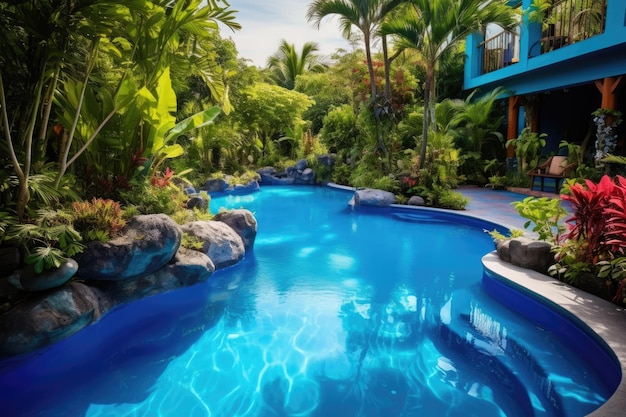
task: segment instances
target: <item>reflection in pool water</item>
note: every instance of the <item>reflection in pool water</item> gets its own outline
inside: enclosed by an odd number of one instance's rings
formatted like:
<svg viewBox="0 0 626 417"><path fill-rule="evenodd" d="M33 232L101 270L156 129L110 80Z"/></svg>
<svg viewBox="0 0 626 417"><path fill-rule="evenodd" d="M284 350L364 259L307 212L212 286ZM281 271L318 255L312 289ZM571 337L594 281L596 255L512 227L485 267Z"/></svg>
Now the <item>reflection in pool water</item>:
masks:
<svg viewBox="0 0 626 417"><path fill-rule="evenodd" d="M242 263L214 274L207 283L143 300L114 310L95 325L43 351L0 363L0 407L5 415L38 416L214 416L224 417L317 416L512 416L582 416L601 405L614 390L549 332L521 319L480 291L481 257L494 247L482 224L445 215L435 217L394 209L351 209L347 204L351 194L326 188L267 187L252 195L214 198L211 209L246 207L254 212L260 225L254 251Z"/></svg>

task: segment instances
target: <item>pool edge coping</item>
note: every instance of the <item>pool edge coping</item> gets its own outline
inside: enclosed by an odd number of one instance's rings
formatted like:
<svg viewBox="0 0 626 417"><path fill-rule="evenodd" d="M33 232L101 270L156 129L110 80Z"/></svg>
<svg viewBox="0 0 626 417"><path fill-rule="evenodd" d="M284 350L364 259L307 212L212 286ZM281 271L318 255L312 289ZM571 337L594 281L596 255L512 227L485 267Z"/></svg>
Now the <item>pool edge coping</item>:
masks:
<svg viewBox="0 0 626 417"><path fill-rule="evenodd" d="M511 282L523 287L557 305L574 315L598 335L609 347L618 359L621 369L621 380L616 390L606 402L587 416L592 417L622 417L626 408L626 335L624 331L626 327L626 310L619 307L607 301L538 272L517 267L501 260L495 252L490 252L482 258L483 267L488 270Z"/></svg>

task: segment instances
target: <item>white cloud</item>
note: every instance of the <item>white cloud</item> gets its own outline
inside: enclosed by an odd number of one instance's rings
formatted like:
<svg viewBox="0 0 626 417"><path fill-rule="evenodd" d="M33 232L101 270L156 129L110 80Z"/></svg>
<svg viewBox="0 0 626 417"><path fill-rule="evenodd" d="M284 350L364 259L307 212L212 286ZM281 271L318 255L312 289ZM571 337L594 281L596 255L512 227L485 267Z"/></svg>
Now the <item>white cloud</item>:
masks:
<svg viewBox="0 0 626 417"><path fill-rule="evenodd" d="M241 30L234 33L229 29L222 29L222 36L226 38L232 38L236 44L240 56L247 59L251 60L254 65L265 67L268 58L277 51L282 39L294 44L299 51L305 42L317 42L322 56L330 56L339 48L350 50L349 42L342 38L337 20L333 18L326 18L322 21L318 31L305 19L310 0L276 0L270 1L246 0L230 0L231 10L237 10L236 21L243 26Z"/></svg>

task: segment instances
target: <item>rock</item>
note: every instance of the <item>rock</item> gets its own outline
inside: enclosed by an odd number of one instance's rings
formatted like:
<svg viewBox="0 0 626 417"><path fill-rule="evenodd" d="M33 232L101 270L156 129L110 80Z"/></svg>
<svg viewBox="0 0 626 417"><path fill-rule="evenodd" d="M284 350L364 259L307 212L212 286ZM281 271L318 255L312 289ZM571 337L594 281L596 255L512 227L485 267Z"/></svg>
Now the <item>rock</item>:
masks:
<svg viewBox="0 0 626 417"><path fill-rule="evenodd" d="M355 191L353 198L350 203L356 206L372 206L379 207L388 206L394 203L396 199L394 194L390 192L381 190L365 188L366 189L359 189Z"/></svg>
<svg viewBox="0 0 626 417"><path fill-rule="evenodd" d="M121 304L184 287L193 285L206 280L215 272L215 266L209 257L201 252L181 247L173 258L171 263L155 272L136 279L111 282L100 287L113 304Z"/></svg>
<svg viewBox="0 0 626 417"><path fill-rule="evenodd" d="M550 265L554 264L554 256L551 250L552 246L548 243L543 241L538 241L524 237L519 237L510 240L509 246L510 256L510 263L516 266L537 271L546 275Z"/></svg>
<svg viewBox="0 0 626 417"><path fill-rule="evenodd" d="M225 191L228 187L228 183L225 179L221 178L216 178L218 179L210 179L206 181L203 187L201 187L201 190L208 192L221 192Z"/></svg>
<svg viewBox="0 0 626 417"><path fill-rule="evenodd" d="M277 171L274 167L268 166L267 167L263 167L257 170L256 172L260 175L273 175L277 173Z"/></svg>
<svg viewBox="0 0 626 417"><path fill-rule="evenodd" d="M424 206L425 204L425 202L423 198L419 196L414 196L410 197L407 203L408 205L415 206Z"/></svg>
<svg viewBox="0 0 626 417"><path fill-rule="evenodd" d="M254 180L251 180L250 182L244 185L245 184L236 184L232 189L232 193L238 195L251 193L259 190L259 185L258 181Z"/></svg>
<svg viewBox="0 0 626 417"><path fill-rule="evenodd" d="M4 356L16 355L32 351L60 340L73 334L99 318L103 312L110 308L110 303L98 289L90 287L80 282L72 282L67 285L44 293L36 293L19 304L0 321L0 353Z"/></svg>
<svg viewBox="0 0 626 417"><path fill-rule="evenodd" d="M202 211L206 211L208 209L209 203L207 200L199 195L195 195L191 196L186 205L187 209L192 209L196 208Z"/></svg>
<svg viewBox="0 0 626 417"><path fill-rule="evenodd" d="M499 239L495 241L496 245L496 250L499 257L499 258L505 262L511 263L510 244L511 240L509 239Z"/></svg>
<svg viewBox="0 0 626 417"><path fill-rule="evenodd" d="M286 168L286 172L289 177L296 178L298 175L298 171L295 166L291 166Z"/></svg>
<svg viewBox="0 0 626 417"><path fill-rule="evenodd" d="M19 249L16 247L10 246L5 247L0 247L0 265L2 265L0 272L0 276L7 276L17 269L21 264L21 255Z"/></svg>
<svg viewBox="0 0 626 417"><path fill-rule="evenodd" d="M61 286L71 279L76 273L78 269L78 264L74 259L69 259L63 264L57 268L45 271L41 273L36 273L32 265L28 265L11 275L8 279L16 288L28 291L42 291Z"/></svg>
<svg viewBox="0 0 626 417"><path fill-rule="evenodd" d="M304 170L304 169L308 167L308 163L306 159L301 159L299 160L298 160L295 166L296 170L300 171L300 172Z"/></svg>
<svg viewBox="0 0 626 417"><path fill-rule="evenodd" d="M185 194L189 195L193 195L198 194L198 192L195 188L191 186L188 186L184 188L184 190Z"/></svg>
<svg viewBox="0 0 626 417"><path fill-rule="evenodd" d="M233 265L242 259L245 253L245 248L241 237L229 226L225 223L217 221L196 221L185 224L182 227L183 232L195 236L204 242L202 250L213 262L216 269L221 269Z"/></svg>
<svg viewBox="0 0 626 417"><path fill-rule="evenodd" d="M251 211L244 209L237 209L235 210L231 210L218 213L214 218L215 221L223 222L233 229L241 238L243 242L245 250L249 252L253 247L257 232L257 222Z"/></svg>
<svg viewBox="0 0 626 417"><path fill-rule="evenodd" d="M315 172L310 168L305 168L300 175L298 179L297 179L299 183L306 184L314 184L315 180Z"/></svg>
<svg viewBox="0 0 626 417"><path fill-rule="evenodd" d="M79 266L78 275L82 278L92 280L118 280L139 277L156 271L170 262L180 245L182 233L178 225L165 214L137 215L128 223L123 235L108 242L89 242L84 252L76 256Z"/></svg>

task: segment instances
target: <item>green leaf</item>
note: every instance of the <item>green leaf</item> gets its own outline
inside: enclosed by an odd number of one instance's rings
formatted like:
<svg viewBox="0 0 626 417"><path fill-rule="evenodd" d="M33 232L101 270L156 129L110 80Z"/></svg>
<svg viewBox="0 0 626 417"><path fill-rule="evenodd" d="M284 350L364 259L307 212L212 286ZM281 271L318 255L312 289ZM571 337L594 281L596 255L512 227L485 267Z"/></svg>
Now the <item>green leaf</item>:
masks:
<svg viewBox="0 0 626 417"><path fill-rule="evenodd" d="M221 111L219 107L215 106L195 114L183 120L174 126L168 133L165 139L166 143L175 138L194 129L200 128L212 124Z"/></svg>

